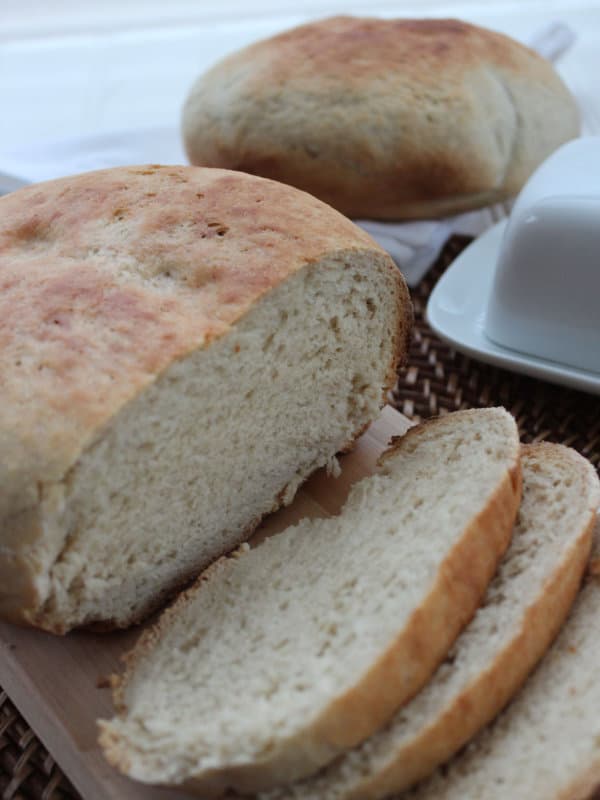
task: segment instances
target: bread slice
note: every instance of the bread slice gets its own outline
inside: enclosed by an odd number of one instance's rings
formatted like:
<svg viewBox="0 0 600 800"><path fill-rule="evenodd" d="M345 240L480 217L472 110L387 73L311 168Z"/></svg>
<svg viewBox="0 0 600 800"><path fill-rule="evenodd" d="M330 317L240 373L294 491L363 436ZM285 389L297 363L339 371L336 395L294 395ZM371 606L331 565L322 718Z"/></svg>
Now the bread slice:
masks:
<svg viewBox="0 0 600 800"><path fill-rule="evenodd" d="M234 559L222 560L164 615L154 630L142 637L115 692L118 717L101 724L101 744L109 761L130 776L147 782L183 784L207 796L229 788L254 792L310 773L373 733L424 684L476 608L508 544L520 498L519 442L515 421L503 408L457 412L412 429L384 455L378 472L354 485L339 517L304 521Z"/></svg>
<svg viewBox="0 0 600 800"><path fill-rule="evenodd" d="M191 163L239 169L285 182L310 192L353 218L399 219L440 216L492 203L518 193L533 170L559 146L579 134L579 115L576 102L551 64L530 49L499 33L452 19L379 19L342 16L311 22L280 33L235 52L201 75L191 88L183 111L182 132Z"/></svg>
<svg viewBox="0 0 600 800"><path fill-rule="evenodd" d="M29 187L0 199L0 374L3 380L0 416L0 617L61 632L86 623L125 626L141 618L184 582L249 536L262 516L292 499L300 482L349 444L377 415L406 351L412 315L406 284L388 255L351 222L310 196L274 182L220 170L150 166L106 170Z"/></svg>
<svg viewBox="0 0 600 800"><path fill-rule="evenodd" d="M418 789L405 795L412 800L462 800L478 798L495 800L589 800L600 785L600 682L597 675L600 655L600 535L597 528L595 539L596 556L586 582L560 635L524 688L503 714L471 743L462 754Z"/></svg>
<svg viewBox="0 0 600 800"><path fill-rule="evenodd" d="M544 443L522 447L523 498L510 546L478 612L459 638L427 686L393 718L389 725L315 777L271 793L263 800L374 800L403 790L432 773L435 767L453 756L479 729L489 722L515 693L556 635L576 596L589 555L596 507L600 499L598 480L592 465L574 451L558 444ZM480 795L465 792L461 797L472 798ZM509 791L502 798L513 798Z"/></svg>

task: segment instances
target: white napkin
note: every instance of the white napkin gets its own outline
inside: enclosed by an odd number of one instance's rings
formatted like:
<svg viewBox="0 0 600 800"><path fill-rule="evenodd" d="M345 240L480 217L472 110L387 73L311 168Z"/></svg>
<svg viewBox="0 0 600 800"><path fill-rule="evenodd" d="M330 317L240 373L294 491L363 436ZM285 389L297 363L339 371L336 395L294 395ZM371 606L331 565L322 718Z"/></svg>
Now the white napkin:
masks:
<svg viewBox="0 0 600 800"><path fill-rule="evenodd" d="M40 181L105 167L150 163L182 164L186 162L178 130L174 127L119 131L99 136L49 142L0 154L0 193L14 190L20 184ZM366 230L391 254L410 286L415 286L434 262L448 237L454 232L476 236L508 214L508 204L500 204L491 207L443 219L410 223L377 222L357 220L358 224ZM557 21L539 31L530 43L540 54L551 60L557 60L575 42L575 33L566 25Z"/></svg>
<svg viewBox="0 0 600 800"><path fill-rule="evenodd" d="M173 164L185 164L187 160L176 128L156 127L157 128L132 129L91 137L61 139L4 153L0 157L0 195L5 180L9 178L20 180L22 185L107 167L152 163ZM7 182L7 189L12 191L16 186L9 187Z"/></svg>

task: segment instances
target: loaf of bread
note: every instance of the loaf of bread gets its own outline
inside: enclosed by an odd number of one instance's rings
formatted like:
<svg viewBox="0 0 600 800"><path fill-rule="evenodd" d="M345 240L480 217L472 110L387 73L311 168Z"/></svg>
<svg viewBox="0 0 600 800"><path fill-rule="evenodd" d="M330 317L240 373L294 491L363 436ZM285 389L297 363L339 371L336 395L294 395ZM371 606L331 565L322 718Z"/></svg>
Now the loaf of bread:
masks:
<svg viewBox="0 0 600 800"><path fill-rule="evenodd" d="M522 454L523 497L511 544L476 616L459 638L427 686L395 715L390 724L314 778L283 787L260 798L266 800L373 800L396 794L431 774L436 766L448 760L492 718L516 692L556 635L576 596L589 555L600 492L598 478L592 465L574 451L561 445L546 443L524 446ZM460 791L451 796L461 799L492 796L485 792ZM439 783L430 797L439 797ZM498 796L512 800L512 791Z"/></svg>
<svg viewBox="0 0 600 800"><path fill-rule="evenodd" d="M489 729L484 731L446 770L406 796L412 800L464 800L474 798L489 800L590 800L596 798L600 780L599 723L600 687L598 668L600 660L600 572L596 566L592 570L567 622L553 646L516 699ZM600 555L600 539L596 534L594 565Z"/></svg>
<svg viewBox="0 0 600 800"><path fill-rule="evenodd" d="M503 35L456 20L390 20L337 17L304 25L251 45L220 62L195 82L184 106L182 124L185 145L191 163L237 169L283 181L309 191L351 217L398 219L437 216L476 207L517 194L536 166L561 144L577 135L579 124L577 105L551 64L529 49Z"/></svg>
<svg viewBox="0 0 600 800"><path fill-rule="evenodd" d="M248 536L262 516L291 499L301 481L351 443L379 412L399 359L405 354L412 310L403 279L387 254L343 216L298 190L256 177L213 169L148 166L107 170L29 187L0 199L0 372L2 379L0 427L0 617L60 632L85 624L125 626L143 617L173 590Z"/></svg>
<svg viewBox="0 0 600 800"><path fill-rule="evenodd" d="M251 550L217 564L163 616L156 627L145 634L129 657L127 671L116 688L117 718L102 723L101 743L110 762L130 776L146 782L183 784L206 797L231 788L250 792L307 775L374 732L424 684L475 610L509 542L520 498L519 441L514 419L501 408L454 413L412 429L385 454L378 472L354 485L338 517L303 521Z"/></svg>

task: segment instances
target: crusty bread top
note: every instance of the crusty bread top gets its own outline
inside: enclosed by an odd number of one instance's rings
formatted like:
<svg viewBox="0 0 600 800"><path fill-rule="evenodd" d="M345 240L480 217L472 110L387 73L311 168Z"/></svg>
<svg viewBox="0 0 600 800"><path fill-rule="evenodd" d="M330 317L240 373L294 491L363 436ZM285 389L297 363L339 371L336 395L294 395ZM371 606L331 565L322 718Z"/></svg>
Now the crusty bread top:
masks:
<svg viewBox="0 0 600 800"><path fill-rule="evenodd" d="M183 113L183 136L191 163L234 168L280 180L307 190L353 217L401 218L440 213L476 206L518 191L537 164L578 131L578 113L574 101L550 63L531 50L504 35L453 19L377 19L339 16L303 25L256 43L229 56L200 77L190 92Z"/></svg>
<svg viewBox="0 0 600 800"><path fill-rule="evenodd" d="M470 69L478 68L484 60L517 71L526 64L530 70L530 61L543 65L542 74L547 74L547 63L532 51L506 36L456 19L385 19L345 16L337 16L299 26L251 46L244 51L244 59L269 51L269 66L276 71L278 79L287 80L318 76L326 82L342 71L346 83L357 88L369 85L374 76L381 77L394 68L401 68L404 78L424 87L437 88L440 80L440 70L444 70L443 80L452 82L459 90L461 76Z"/></svg>
<svg viewBox="0 0 600 800"><path fill-rule="evenodd" d="M146 166L106 170L28 187L0 199L0 373L2 377L2 403L0 407L0 519L13 516L39 503L43 482L59 481L107 420L172 362L226 332L262 294L311 261L358 249L372 251L397 274L392 261L364 232L311 196L271 181L240 174L202 168Z"/></svg>

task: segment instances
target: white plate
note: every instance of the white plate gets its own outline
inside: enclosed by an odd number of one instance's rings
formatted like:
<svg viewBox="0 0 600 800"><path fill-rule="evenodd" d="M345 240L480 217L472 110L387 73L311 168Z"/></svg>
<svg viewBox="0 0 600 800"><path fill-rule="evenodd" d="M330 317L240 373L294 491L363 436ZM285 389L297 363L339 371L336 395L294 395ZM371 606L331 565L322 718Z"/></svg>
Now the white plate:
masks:
<svg viewBox="0 0 600 800"><path fill-rule="evenodd" d="M600 374L577 369L499 346L487 338L484 329L484 316L499 248L506 222L502 221L490 229L464 250L439 280L430 297L427 308L427 319L431 327L440 337L458 350L478 359L510 370L596 394L600 394Z"/></svg>

